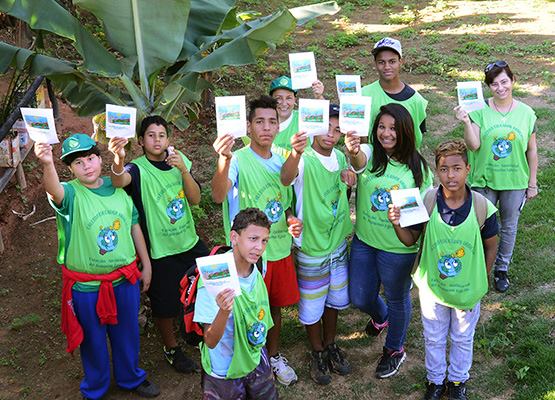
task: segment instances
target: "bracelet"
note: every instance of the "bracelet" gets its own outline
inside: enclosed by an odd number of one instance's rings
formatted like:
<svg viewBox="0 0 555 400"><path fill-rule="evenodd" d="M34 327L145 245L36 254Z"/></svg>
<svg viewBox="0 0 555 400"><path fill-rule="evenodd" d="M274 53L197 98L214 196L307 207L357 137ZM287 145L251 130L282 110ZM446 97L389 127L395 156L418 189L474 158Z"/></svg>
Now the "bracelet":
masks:
<svg viewBox="0 0 555 400"><path fill-rule="evenodd" d="M529 185L528 188L531 189L537 189L538 187L537 186L533 186Z"/></svg>
<svg viewBox="0 0 555 400"><path fill-rule="evenodd" d="M124 174L126 172L124 168L120 173L115 172L113 166L115 165L111 164L111 172L116 176L120 176Z"/></svg>

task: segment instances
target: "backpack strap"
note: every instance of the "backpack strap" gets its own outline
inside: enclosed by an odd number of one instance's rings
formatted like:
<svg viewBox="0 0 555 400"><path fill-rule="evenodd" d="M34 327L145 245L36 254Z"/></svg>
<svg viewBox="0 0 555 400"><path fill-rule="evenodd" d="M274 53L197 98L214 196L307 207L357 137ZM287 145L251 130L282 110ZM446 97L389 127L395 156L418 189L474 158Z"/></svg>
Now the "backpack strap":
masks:
<svg viewBox="0 0 555 400"><path fill-rule="evenodd" d="M438 187L434 187L426 192L423 199L423 203L430 217L437 203L437 195ZM422 253L424 240L424 236L426 231L426 225L424 225L423 229L420 236L420 245L413 266L411 273L412 274L415 272L419 265Z"/></svg>
<svg viewBox="0 0 555 400"><path fill-rule="evenodd" d="M472 198L472 202L474 207L475 214L479 224L480 230L484 227L487 217L488 205L488 201L486 197L479 193L471 189Z"/></svg>

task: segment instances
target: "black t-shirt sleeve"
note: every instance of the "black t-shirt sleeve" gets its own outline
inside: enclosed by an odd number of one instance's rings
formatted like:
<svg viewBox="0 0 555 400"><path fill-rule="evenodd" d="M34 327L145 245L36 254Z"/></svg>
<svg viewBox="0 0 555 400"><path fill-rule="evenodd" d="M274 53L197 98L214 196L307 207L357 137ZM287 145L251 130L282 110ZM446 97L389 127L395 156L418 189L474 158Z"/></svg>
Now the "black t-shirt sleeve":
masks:
<svg viewBox="0 0 555 400"><path fill-rule="evenodd" d="M426 119L424 119L420 125L420 131L423 133L427 132L426 123Z"/></svg>
<svg viewBox="0 0 555 400"><path fill-rule="evenodd" d="M130 184L125 187L124 188L128 195L132 196L135 194L139 193L140 183L140 171L137 165L132 163L128 163L125 167L125 171L131 175L131 180Z"/></svg>
<svg viewBox="0 0 555 400"><path fill-rule="evenodd" d="M488 218L486 220L482 229L481 230L481 236L483 240L488 239L498 234L499 230L496 213L494 213Z"/></svg>

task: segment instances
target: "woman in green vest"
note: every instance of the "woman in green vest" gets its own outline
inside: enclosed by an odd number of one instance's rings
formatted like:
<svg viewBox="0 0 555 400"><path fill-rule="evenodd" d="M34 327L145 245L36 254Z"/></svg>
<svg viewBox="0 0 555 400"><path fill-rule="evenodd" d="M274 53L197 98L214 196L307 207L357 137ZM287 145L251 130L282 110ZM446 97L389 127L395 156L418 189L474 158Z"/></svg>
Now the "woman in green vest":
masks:
<svg viewBox="0 0 555 400"><path fill-rule="evenodd" d="M497 61L487 65L485 69L485 82L491 90L492 97L487 100L484 108L468 114L459 107L455 108L456 118L464 123L464 139L471 152L471 171L469 182L472 188L487 197L500 211L500 239L494 267L495 289L501 293L509 289L508 269L512 256L515 243L519 216L526 200L537 196L538 190L536 177L538 161L535 128L536 116L532 108L513 98L513 87L515 78L506 61Z"/></svg>
<svg viewBox="0 0 555 400"><path fill-rule="evenodd" d="M418 187L422 193L432 184L432 174L425 160L417 150L413 121L408 111L400 104L391 103L381 107L372 130L372 145L360 144L360 138L347 134L346 143L352 165L358 174L355 235L352 243L349 270L349 291L352 304L371 316L365 331L372 336L376 336L389 326L382 357L376 369L376 377L387 378L396 374L406 355L403 346L411 314L410 289L411 279L410 274L417 251L417 245L406 247L396 236L387 216L388 206L391 202L390 190ZM378 295L382 283L384 287L385 301Z"/></svg>

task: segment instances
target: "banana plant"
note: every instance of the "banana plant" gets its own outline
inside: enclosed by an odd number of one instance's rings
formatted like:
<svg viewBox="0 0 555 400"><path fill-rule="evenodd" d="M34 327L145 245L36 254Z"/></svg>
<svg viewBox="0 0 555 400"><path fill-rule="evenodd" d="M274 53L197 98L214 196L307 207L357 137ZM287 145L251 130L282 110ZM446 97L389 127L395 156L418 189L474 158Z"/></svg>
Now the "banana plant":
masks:
<svg viewBox="0 0 555 400"><path fill-rule="evenodd" d="M340 8L332 1L291 9L282 8L267 16L252 18L252 14L239 13L235 0L166 0L159 2L148 0L72 0L75 6L93 14L102 25L107 44L91 33L70 13L54 0L0 0L0 11L24 21L41 36L55 35L70 41L76 52L77 61L60 59L42 49L29 50L0 42L0 74L12 68L19 70L28 68L32 75L44 75L52 81L59 94L81 115L93 115L103 112L106 103L135 106L138 111L138 119L153 113L161 115L181 129L186 129L192 105L200 101L203 91L211 86L202 76L226 66L240 66L255 63L258 56L280 43L296 26L321 15L336 13Z"/></svg>

